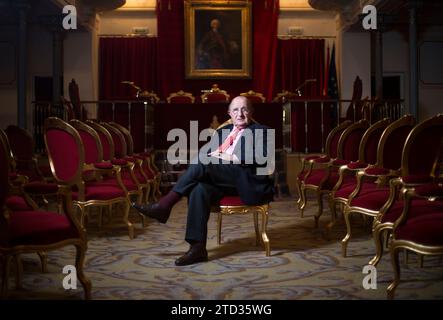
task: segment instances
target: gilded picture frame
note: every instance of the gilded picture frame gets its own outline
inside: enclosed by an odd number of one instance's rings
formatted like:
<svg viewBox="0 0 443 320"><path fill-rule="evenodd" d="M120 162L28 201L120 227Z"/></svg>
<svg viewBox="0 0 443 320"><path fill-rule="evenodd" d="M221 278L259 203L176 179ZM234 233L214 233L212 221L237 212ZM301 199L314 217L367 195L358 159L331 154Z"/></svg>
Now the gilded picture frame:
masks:
<svg viewBox="0 0 443 320"><path fill-rule="evenodd" d="M236 78L251 78L251 3L247 1L197 1L187 0L185 4L184 16L185 26L185 76L189 79Z"/></svg>

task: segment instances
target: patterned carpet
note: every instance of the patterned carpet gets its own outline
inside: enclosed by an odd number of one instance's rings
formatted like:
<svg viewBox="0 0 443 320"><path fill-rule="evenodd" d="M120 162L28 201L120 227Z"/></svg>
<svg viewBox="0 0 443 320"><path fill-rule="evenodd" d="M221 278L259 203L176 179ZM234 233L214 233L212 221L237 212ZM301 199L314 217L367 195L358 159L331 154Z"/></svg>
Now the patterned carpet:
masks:
<svg viewBox="0 0 443 320"><path fill-rule="evenodd" d="M233 299L246 300L269 299L281 300L300 299L386 299L386 289L393 277L389 256L385 254L377 269L377 289L365 290L361 284L365 275L362 270L374 253L374 246L368 229L364 230L361 219L354 217L353 222L355 231L349 245L347 259L341 256L340 240L344 235L344 223L340 220L333 230L330 241L324 240L319 229L315 229L313 216L317 207L310 202L304 218L300 218L294 199L286 199L273 202L267 231L271 242L271 257L266 257L263 248L255 246L252 216L225 216L222 231L222 245L216 245L216 214L212 215L209 223L208 242L209 262L183 267L175 267L174 260L189 248L183 239L186 219L186 202L182 201L175 207L170 221L165 226L151 220L146 228L141 230L137 214L133 216L138 228L137 237L130 241L125 230L117 230L101 232L94 231L93 220L88 228L89 240L85 271L92 283L92 298L101 300L156 299L214 299L218 300ZM49 252L48 273L41 273L39 261L36 255L23 255L24 274L21 289L16 289L11 278L9 299L83 299L83 290L80 284L73 290L63 290L63 266L74 263L72 247L61 250ZM423 269L419 268L416 257L410 254L408 265L402 264L402 280L396 292L396 299L443 299L443 265L438 258L426 257ZM328 222L330 215L326 212L320 220L321 226Z"/></svg>

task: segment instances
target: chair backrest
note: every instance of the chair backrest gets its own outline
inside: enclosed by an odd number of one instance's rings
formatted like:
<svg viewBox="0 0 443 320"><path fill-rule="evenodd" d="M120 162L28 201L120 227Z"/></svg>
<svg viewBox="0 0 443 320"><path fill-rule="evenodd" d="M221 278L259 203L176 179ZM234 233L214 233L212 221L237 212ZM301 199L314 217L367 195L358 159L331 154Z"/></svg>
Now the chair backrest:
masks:
<svg viewBox="0 0 443 320"><path fill-rule="evenodd" d="M67 185L80 184L84 161L84 151L80 135L76 129L67 122L55 117L50 117L45 120L44 133L44 138L52 173L54 177L59 184Z"/></svg>
<svg viewBox="0 0 443 320"><path fill-rule="evenodd" d="M32 161L34 154L34 150L35 144L33 139L30 133L26 130L19 127L15 125L10 125L6 128L5 132L8 138L10 145L12 153L17 160L26 161Z"/></svg>
<svg viewBox="0 0 443 320"><path fill-rule="evenodd" d="M4 203L8 194L9 190L9 165L10 167L9 161L10 153L4 139L2 138L0 133L0 208L4 208ZM0 215L0 223L1 223L3 212L3 210ZM0 132L4 132L1 129ZM6 135L3 133L4 137Z"/></svg>
<svg viewBox="0 0 443 320"><path fill-rule="evenodd" d="M195 97L191 94L193 93L186 92L182 90L177 91L179 92L170 93L166 100L167 100L167 103L190 104L194 103L195 101Z"/></svg>
<svg viewBox="0 0 443 320"><path fill-rule="evenodd" d="M296 93L285 90L283 90L280 94L279 92L275 98L274 96L273 102L278 102L283 103L289 100L297 98L298 96Z"/></svg>
<svg viewBox="0 0 443 320"><path fill-rule="evenodd" d="M103 150L98 133L91 127L85 123L80 121L76 119L71 119L70 123L78 132L81 138L85 154L85 164L91 164L101 162L103 158Z"/></svg>
<svg viewBox="0 0 443 320"><path fill-rule="evenodd" d="M152 91L150 92L145 90L140 93L137 94L137 98L141 98L143 99L150 100L151 103L154 104L158 103L160 100L160 99L156 93Z"/></svg>
<svg viewBox="0 0 443 320"><path fill-rule="evenodd" d="M2 145L5 149L8 164L9 168L10 171L13 172L15 171L16 164L12 153L8 138L6 134L3 130L0 129L0 140L2 144Z"/></svg>
<svg viewBox="0 0 443 320"><path fill-rule="evenodd" d="M359 161L364 163L371 164L375 164L377 160L377 150L379 141L381 136L383 132L389 124L391 119L386 118L381 120L380 120L369 127L364 134L361 140L359 151Z"/></svg>
<svg viewBox="0 0 443 320"><path fill-rule="evenodd" d="M101 125L105 127L109 132L111 135L114 146L114 154L115 158L125 158L127 155L127 146L126 141L124 136L120 131L120 130L110 124L105 122L101 122Z"/></svg>
<svg viewBox="0 0 443 320"><path fill-rule="evenodd" d="M411 115L406 115L388 125L382 134L377 149L377 160L375 166L393 170L399 170L401 167L401 162L403 147L407 137L415 124L415 118Z"/></svg>
<svg viewBox="0 0 443 320"><path fill-rule="evenodd" d="M97 133L99 137L101 143L102 149L102 154L103 160L107 161L111 161L114 157L115 152L114 151L114 145L112 137L109 131L103 126L96 122L91 120L86 120L86 124L93 128Z"/></svg>
<svg viewBox="0 0 443 320"><path fill-rule="evenodd" d="M363 136L370 124L365 120L363 119L352 124L344 130L339 139L337 151L337 158L345 160L354 161L358 160L359 154L359 147Z"/></svg>
<svg viewBox="0 0 443 320"><path fill-rule="evenodd" d="M206 92L203 94L201 96L202 103L206 103L225 102L229 102L230 95L224 90L220 89L217 84L213 84L211 89Z"/></svg>
<svg viewBox="0 0 443 320"><path fill-rule="evenodd" d="M60 100L66 112L66 120L68 121L72 119L76 119L76 116L71 102L67 100L62 96L61 95Z"/></svg>
<svg viewBox="0 0 443 320"><path fill-rule="evenodd" d="M126 143L127 149L127 155L133 155L134 151L134 144L132 136L129 130L125 127L115 122L109 122L109 124L113 126L120 131L124 138Z"/></svg>
<svg viewBox="0 0 443 320"><path fill-rule="evenodd" d="M352 122L348 120L343 122L331 130L326 140L325 147L325 154L332 159L337 157L337 152L338 144L340 137L344 130L352 124Z"/></svg>
<svg viewBox="0 0 443 320"><path fill-rule="evenodd" d="M256 103L264 103L266 100L262 93L259 93L252 90L248 90L250 91L244 93L240 93L240 96L244 96L248 98L251 102Z"/></svg>
<svg viewBox="0 0 443 320"><path fill-rule="evenodd" d="M412 129L407 138L403 148L401 164L401 172L402 176L419 175L430 175L435 164L435 160L441 155L441 145L443 137L443 112L418 124Z"/></svg>

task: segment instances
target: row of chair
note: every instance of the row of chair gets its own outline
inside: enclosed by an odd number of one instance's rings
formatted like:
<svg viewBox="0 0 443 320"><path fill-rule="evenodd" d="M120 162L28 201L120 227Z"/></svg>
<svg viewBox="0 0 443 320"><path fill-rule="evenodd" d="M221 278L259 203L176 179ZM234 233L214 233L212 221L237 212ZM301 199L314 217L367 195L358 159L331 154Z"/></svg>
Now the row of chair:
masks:
<svg viewBox="0 0 443 320"><path fill-rule="evenodd" d="M328 195L332 218L325 231L327 235L336 221L337 206L341 207L348 232L342 240L343 257L347 255L347 247L351 234L350 215L356 213L374 219L372 227L376 250L376 256L368 263L375 265L380 261L383 251L383 234L387 234L387 240L391 239L391 252L396 282L389 287L388 293L391 299L399 278L398 248L405 248L423 254L442 254L443 244L441 219L443 211L443 202L438 200L442 193L439 185L442 181L441 173L437 172L441 165L443 158L443 113L415 125L413 116L407 115L393 122L388 119L380 120L371 126L364 120L355 123L345 122L336 127L328 136L325 155L314 156L303 159L302 169L297 178L299 197L298 203L302 213L307 201L306 192L313 189L316 193L319 210L315 218L317 227L322 211L323 195ZM425 190L420 191L421 200L411 200L419 186ZM428 188L421 186L431 184ZM417 223L411 223L417 219Z"/></svg>

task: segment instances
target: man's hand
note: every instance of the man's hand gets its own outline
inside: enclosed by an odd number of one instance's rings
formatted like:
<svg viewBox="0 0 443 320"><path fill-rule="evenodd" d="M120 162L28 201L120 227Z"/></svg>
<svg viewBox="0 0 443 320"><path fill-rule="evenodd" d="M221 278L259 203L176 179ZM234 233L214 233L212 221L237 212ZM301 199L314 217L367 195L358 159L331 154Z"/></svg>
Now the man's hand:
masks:
<svg viewBox="0 0 443 320"><path fill-rule="evenodd" d="M227 161L235 163L240 163L240 162L237 156L225 153L221 153L217 151L214 151L209 154L210 156L221 159Z"/></svg>

